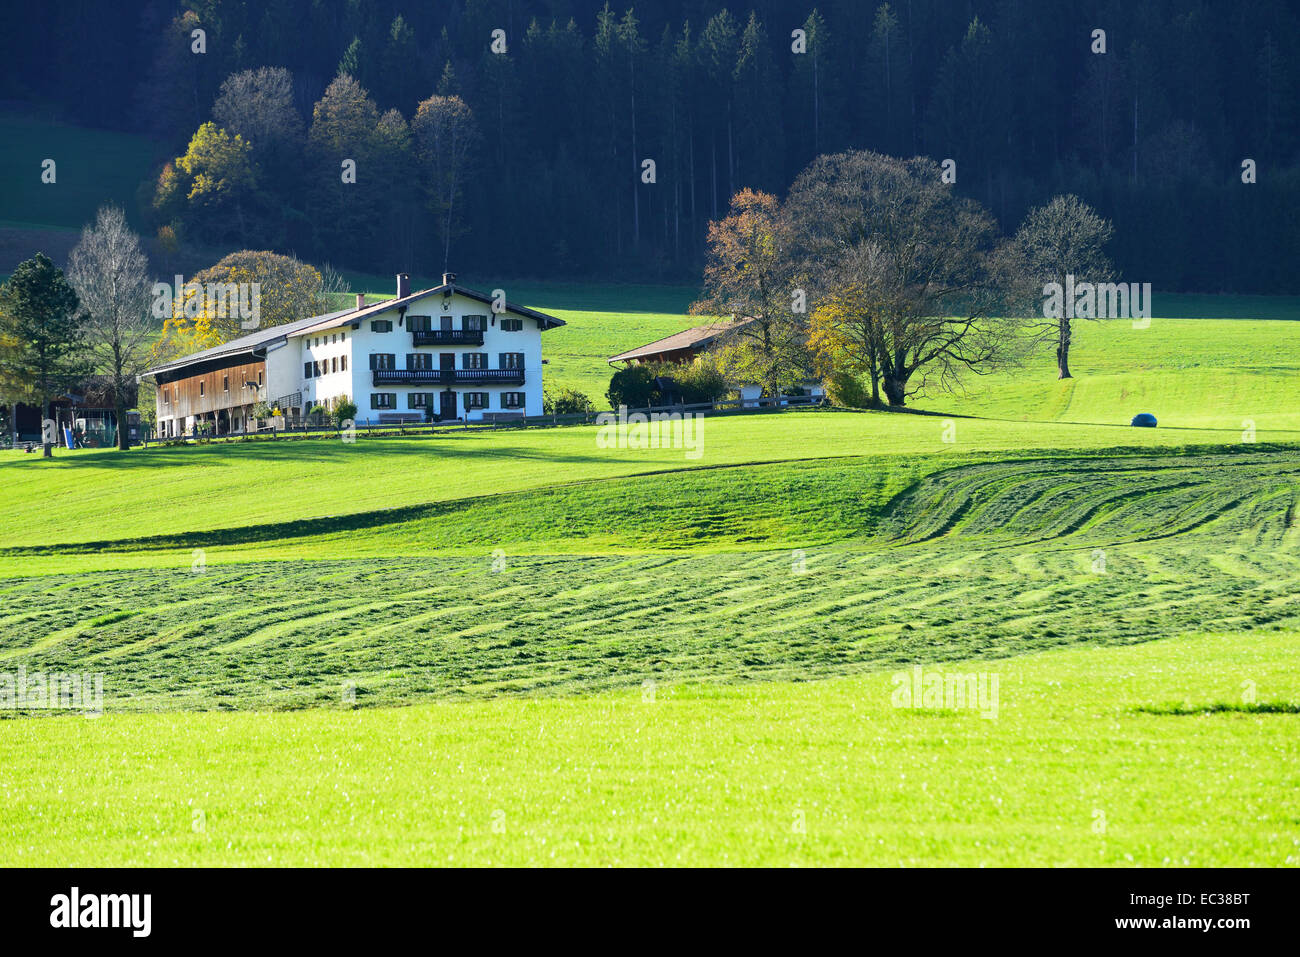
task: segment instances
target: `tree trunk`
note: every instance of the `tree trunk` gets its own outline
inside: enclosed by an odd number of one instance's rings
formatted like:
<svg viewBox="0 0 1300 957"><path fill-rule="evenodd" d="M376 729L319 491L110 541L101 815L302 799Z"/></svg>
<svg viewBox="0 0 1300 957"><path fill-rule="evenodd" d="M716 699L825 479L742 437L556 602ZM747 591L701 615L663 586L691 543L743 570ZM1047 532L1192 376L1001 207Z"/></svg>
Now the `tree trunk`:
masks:
<svg viewBox="0 0 1300 957"><path fill-rule="evenodd" d="M129 449L129 444L125 403L121 397L120 390L115 394L115 412L118 450L125 451Z"/></svg>
<svg viewBox="0 0 1300 957"><path fill-rule="evenodd" d="M50 417L49 400L43 397L41 405L42 413L40 426L42 435L42 454L44 458L52 458L52 444L48 441L45 432L45 423ZM55 430L55 437L57 441L57 424Z"/></svg>
<svg viewBox="0 0 1300 957"><path fill-rule="evenodd" d="M1058 379L1067 379L1072 378L1068 364L1071 335L1070 320L1063 317L1060 321L1057 350Z"/></svg>
<svg viewBox="0 0 1300 957"><path fill-rule="evenodd" d="M893 375L887 373L883 379L883 387L890 407L905 407L906 380L897 378Z"/></svg>

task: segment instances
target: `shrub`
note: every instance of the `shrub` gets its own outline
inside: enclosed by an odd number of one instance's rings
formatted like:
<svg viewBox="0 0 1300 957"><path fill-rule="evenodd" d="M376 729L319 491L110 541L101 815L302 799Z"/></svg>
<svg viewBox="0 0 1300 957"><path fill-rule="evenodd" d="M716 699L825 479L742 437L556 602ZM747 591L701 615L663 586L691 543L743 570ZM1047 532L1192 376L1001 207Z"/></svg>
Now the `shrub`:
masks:
<svg viewBox="0 0 1300 957"><path fill-rule="evenodd" d="M840 371L832 374L825 382L827 396L832 404L845 408L872 408L871 395L858 379L848 372Z"/></svg>
<svg viewBox="0 0 1300 957"><path fill-rule="evenodd" d="M543 413L548 414L554 414L561 415L582 413L587 414L595 411L595 406L591 399L583 393L573 389L562 389L555 393L544 389L543 398Z"/></svg>
<svg viewBox="0 0 1300 957"><path fill-rule="evenodd" d="M648 366L653 376L673 379L681 402L688 404L716 402L729 392L727 380L718 365L711 357L703 356L688 364L656 363Z"/></svg>
<svg viewBox="0 0 1300 957"><path fill-rule="evenodd" d="M358 411L356 404L348 396L342 396L335 404L331 414L336 428L342 429L344 423L350 420L354 422Z"/></svg>
<svg viewBox="0 0 1300 957"><path fill-rule="evenodd" d="M653 381L654 375L648 366L636 365L623 368L613 374L606 395L612 409L624 406L631 408L640 408L657 404L660 397Z"/></svg>
<svg viewBox="0 0 1300 957"><path fill-rule="evenodd" d="M254 405L251 414L254 419L262 419L269 418L272 414L269 406L264 400Z"/></svg>

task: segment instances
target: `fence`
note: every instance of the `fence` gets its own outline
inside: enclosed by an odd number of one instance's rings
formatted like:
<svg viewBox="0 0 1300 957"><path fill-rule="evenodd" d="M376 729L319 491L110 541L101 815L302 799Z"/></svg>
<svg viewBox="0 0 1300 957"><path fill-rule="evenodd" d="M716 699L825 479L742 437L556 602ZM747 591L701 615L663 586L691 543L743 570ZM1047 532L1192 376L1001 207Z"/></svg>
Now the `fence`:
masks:
<svg viewBox="0 0 1300 957"><path fill-rule="evenodd" d="M392 437L431 435L448 432L483 431L596 424L600 416L617 414L609 410L580 413L515 416L500 420L466 421L462 420L407 423L357 419L353 427L357 435ZM720 415L770 414L801 408L829 407L828 399L818 396L793 396L721 400L715 402L642 407L627 410L627 414L660 415L685 414ZM245 432L235 432L221 437L210 433L188 434L174 438L156 440L155 444L183 444L193 441L235 441L259 439L300 438L338 435L339 430L321 416L282 416L283 425L278 428L269 425Z"/></svg>

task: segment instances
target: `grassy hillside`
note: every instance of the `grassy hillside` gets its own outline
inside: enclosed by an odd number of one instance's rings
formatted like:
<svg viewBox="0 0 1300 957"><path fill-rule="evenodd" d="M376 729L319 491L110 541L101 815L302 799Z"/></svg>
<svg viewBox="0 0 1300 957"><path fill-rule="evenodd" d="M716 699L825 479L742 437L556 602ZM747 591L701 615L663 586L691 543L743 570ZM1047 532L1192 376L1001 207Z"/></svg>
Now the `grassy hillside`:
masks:
<svg viewBox="0 0 1300 957"><path fill-rule="evenodd" d="M472 504L373 529L311 533L262 545L257 561L194 568L193 553L220 540L189 536L157 554L164 568L100 573L92 596L69 574L21 580L5 590L6 600L25 612L5 618L0 659L49 672L92 668L105 673L111 709L335 706L342 682L353 681L361 703L402 703L429 697L588 690L655 679L666 682L814 677L921 661L1003 657L1063 644L1141 642L1173 633L1300 622L1300 594L1282 583L1299 580L1300 449L1275 451L1001 461L942 468L934 461L920 480L871 472L869 460L797 469L729 469L695 485L692 507L670 508L656 523L656 503L669 500L667 479L652 478L525 494L507 513ZM611 546L652 548L674 552L645 557L611 555ZM518 553L540 545L576 555Z"/></svg>
<svg viewBox="0 0 1300 957"><path fill-rule="evenodd" d="M136 212L136 191L142 181L147 180L157 147L145 138L129 134L91 129L19 116L0 114L0 178L7 186L0 194L0 227L59 227L78 230L93 219L98 208L109 201L120 205L133 220ZM42 161L54 158L56 165L56 182L42 183Z"/></svg>
<svg viewBox="0 0 1300 957"><path fill-rule="evenodd" d="M106 714L98 718L0 711L0 863L279 864L569 863L1283 865L1300 863L1299 737L1300 537L1300 324L1221 318L1084 325L1076 342L1077 380L1058 384L1050 362L980 381L968 396L923 401L942 415L811 411L706 419L698 458L678 449L601 448L596 427L447 434L415 439L304 440L0 457L0 673L100 673ZM589 381L634 323L674 320L672 292L629 297L627 311L608 311L597 292L524 287L525 302L569 301L573 352L550 350L552 373ZM892 675L913 668L999 680L997 717L958 707L896 708ZM1160 429L1128 428L1134 411L1156 412Z"/></svg>
<svg viewBox="0 0 1300 957"><path fill-rule="evenodd" d="M1072 425L877 413L802 411L781 414L709 418L702 423L700 456L689 459L684 449L623 449L599 447L599 427L452 433L418 439L361 439L351 446L334 439L268 441L118 452L112 451L59 452L53 463L15 451L0 459L0 480L6 489L8 522L0 527L0 546L68 544L352 515L479 496L496 497L570 483L665 471L882 453L904 460L920 454L957 456L1028 449L1086 450L1125 446L1145 448L1241 444L1240 430L1135 429L1125 426ZM1258 441L1300 442L1300 430L1260 431ZM892 468L897 459L867 467ZM954 442L943 441L950 422Z"/></svg>
<svg viewBox="0 0 1300 957"><path fill-rule="evenodd" d="M1127 423L1138 411L1155 413L1162 426L1243 430L1252 421L1256 430L1300 427L1300 405L1294 398L1300 375L1300 322L1229 319L1153 319L1147 329L1135 329L1130 321L1076 322L1071 361L1072 380L1056 380L1053 348L1046 344L1023 368L978 379L970 384L967 395L929 395L917 403L920 407L957 411L973 415L1037 421Z"/></svg>

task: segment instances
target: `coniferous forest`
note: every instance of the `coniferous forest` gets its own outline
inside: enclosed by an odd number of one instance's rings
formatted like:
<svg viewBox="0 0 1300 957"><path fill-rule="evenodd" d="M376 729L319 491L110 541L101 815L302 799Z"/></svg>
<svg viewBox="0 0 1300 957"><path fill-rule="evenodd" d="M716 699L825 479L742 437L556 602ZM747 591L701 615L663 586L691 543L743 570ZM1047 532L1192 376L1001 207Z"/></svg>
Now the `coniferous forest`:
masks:
<svg viewBox="0 0 1300 957"><path fill-rule="evenodd" d="M284 251L354 269L435 273L444 266L499 275L662 279L699 277L708 225L745 186L781 195L814 157L851 148L955 161L957 189L987 206L1009 234L1031 207L1073 192L1115 224L1111 254L1120 274L1167 291L1300 292L1293 265L1300 250L1300 146L1294 112L1300 100L1300 14L1285 0L1246 4L944 0L761 0L728 6L712 0L448 0L436 3L275 0L265 2L136 0L107 4L79 0L11 9L0 42L0 100L50 105L67 122L147 134L159 143L158 169L141 187L133 217L175 240ZM355 190L339 190L341 157L355 162Z"/></svg>

